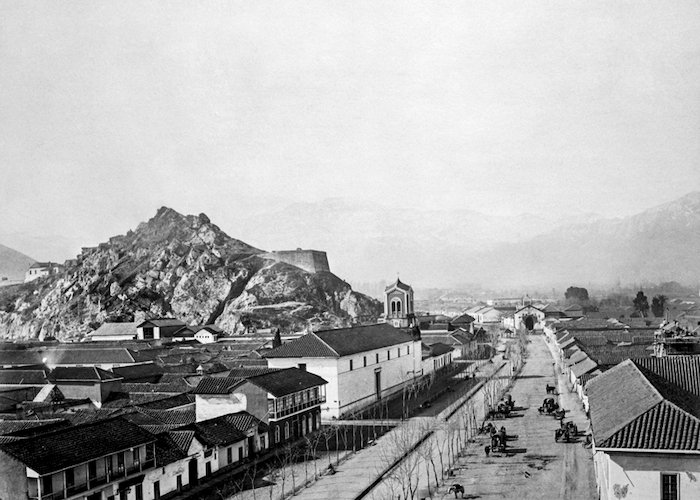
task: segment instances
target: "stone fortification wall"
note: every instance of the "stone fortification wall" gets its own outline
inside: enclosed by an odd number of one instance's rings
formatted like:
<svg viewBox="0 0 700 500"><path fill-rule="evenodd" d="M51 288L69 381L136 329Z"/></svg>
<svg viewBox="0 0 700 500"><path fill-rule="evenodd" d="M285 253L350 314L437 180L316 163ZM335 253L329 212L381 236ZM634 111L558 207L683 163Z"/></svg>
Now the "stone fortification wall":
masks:
<svg viewBox="0 0 700 500"><path fill-rule="evenodd" d="M308 250L296 249L298 250L280 251L274 251L264 254L263 257L293 265L311 273L315 273L323 271L330 272L326 252L313 250Z"/></svg>

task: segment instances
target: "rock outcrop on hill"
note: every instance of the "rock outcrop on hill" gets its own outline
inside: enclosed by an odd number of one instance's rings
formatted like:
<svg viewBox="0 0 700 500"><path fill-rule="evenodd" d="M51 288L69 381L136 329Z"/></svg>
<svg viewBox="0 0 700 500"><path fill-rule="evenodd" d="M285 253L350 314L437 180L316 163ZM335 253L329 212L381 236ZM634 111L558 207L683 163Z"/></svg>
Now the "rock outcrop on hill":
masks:
<svg viewBox="0 0 700 500"><path fill-rule="evenodd" d="M287 329L301 329L320 325L337 326L378 317L381 307L377 301L353 291L349 285L330 272L309 273L297 267L264 258L264 251L228 236L202 214L185 216L163 206L152 219L124 235L114 237L97 247L84 249L63 275L43 278L30 283L0 290L0 338L33 338L44 334L63 338L80 336L105 321L131 320L149 317L172 316L191 324L215 323L231 334L240 334L250 326L261 328L277 326Z"/></svg>

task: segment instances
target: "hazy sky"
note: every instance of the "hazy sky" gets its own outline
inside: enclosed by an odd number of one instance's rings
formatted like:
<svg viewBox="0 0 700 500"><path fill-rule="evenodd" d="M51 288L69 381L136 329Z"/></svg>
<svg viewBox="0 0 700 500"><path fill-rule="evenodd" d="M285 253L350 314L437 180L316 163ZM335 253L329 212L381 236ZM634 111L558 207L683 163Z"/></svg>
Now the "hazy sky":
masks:
<svg viewBox="0 0 700 500"><path fill-rule="evenodd" d="M39 259L65 259L56 249L94 244L152 217L164 204L184 213L206 213L232 236L248 211L273 210L296 201L343 197L399 208L406 206L467 208L494 213L581 211L617 216L634 213L700 188L700 4L696 0L622 1L580 0L446 1L159 1L1 1L0 12L0 242Z"/></svg>

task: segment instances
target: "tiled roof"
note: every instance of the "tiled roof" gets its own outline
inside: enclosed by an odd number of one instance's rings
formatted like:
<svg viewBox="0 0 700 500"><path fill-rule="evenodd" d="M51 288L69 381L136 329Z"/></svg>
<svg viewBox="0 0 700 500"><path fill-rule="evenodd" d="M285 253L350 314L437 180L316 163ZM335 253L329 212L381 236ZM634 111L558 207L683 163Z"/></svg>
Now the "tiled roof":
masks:
<svg viewBox="0 0 700 500"><path fill-rule="evenodd" d="M71 348L71 346L36 352L40 360L46 358L49 365L93 365L117 363L118 364L130 364L136 361L131 350L124 348L99 348L97 342L94 348Z"/></svg>
<svg viewBox="0 0 700 500"><path fill-rule="evenodd" d="M117 408L99 408L101 409L79 410L61 413L60 417L75 426L107 419L122 414L124 410Z"/></svg>
<svg viewBox="0 0 700 500"><path fill-rule="evenodd" d="M224 415L227 421L233 424L239 429L243 431L253 428L257 428L261 432L266 432L269 428L269 426L259 419L246 411L242 411L240 412Z"/></svg>
<svg viewBox="0 0 700 500"><path fill-rule="evenodd" d="M159 410L144 408L139 408L139 412L157 420L160 424L177 425L184 425L194 423L196 420L196 412L194 408L162 410Z"/></svg>
<svg viewBox="0 0 700 500"><path fill-rule="evenodd" d="M440 342L428 345L427 346L429 353L429 357L434 357L446 354L452 352L453 348Z"/></svg>
<svg viewBox="0 0 700 500"><path fill-rule="evenodd" d="M9 385L42 385L47 383L46 375L44 370L0 370L0 385L6 384Z"/></svg>
<svg viewBox="0 0 700 500"><path fill-rule="evenodd" d="M211 446L221 446L243 441L246 439L245 429L238 428L235 423L228 420L226 415L202 421L192 424L187 427L193 430L198 439Z"/></svg>
<svg viewBox="0 0 700 500"><path fill-rule="evenodd" d="M120 323L114 322L108 322L103 324L97 329L90 334L93 337L107 336L124 335L131 335L135 337L137 333L135 322L124 322Z"/></svg>
<svg viewBox="0 0 700 500"><path fill-rule="evenodd" d="M598 366L595 362L589 358L587 358L576 364L571 366L571 370L576 378L577 378L586 373L588 373L596 369Z"/></svg>
<svg viewBox="0 0 700 500"><path fill-rule="evenodd" d="M390 290L394 288L398 288L402 290L407 291L411 290L410 286L405 284L402 282L397 278L396 282L390 285L385 288L385 292Z"/></svg>
<svg viewBox="0 0 700 500"><path fill-rule="evenodd" d="M191 391L192 387L188 386L184 380L184 379L179 382L165 383L122 383L122 390L131 393L167 393L176 394Z"/></svg>
<svg viewBox="0 0 700 500"><path fill-rule="evenodd" d="M599 375L600 375L600 373L596 373L596 371L584 374L579 377L579 383L585 388L588 382L592 379Z"/></svg>
<svg viewBox="0 0 700 500"><path fill-rule="evenodd" d="M260 387L275 397L279 397L314 387L325 385L327 381L321 377L312 373L296 368L289 368L287 369L272 371L265 374L247 378L252 383Z"/></svg>
<svg viewBox="0 0 700 500"><path fill-rule="evenodd" d="M595 346L584 345L583 349L591 359L595 360L600 365L615 365L627 359L649 356L650 352L646 351L646 345L635 345L619 346L615 345Z"/></svg>
<svg viewBox="0 0 700 500"><path fill-rule="evenodd" d="M671 403L664 401L643 414L606 440L597 445L601 447L608 448L675 450L689 450L696 451L700 450L700 419L687 414Z"/></svg>
<svg viewBox="0 0 700 500"><path fill-rule="evenodd" d="M42 364L42 357L38 352L22 350L0 350L0 365L14 366Z"/></svg>
<svg viewBox="0 0 700 500"><path fill-rule="evenodd" d="M183 393L174 396L170 395L164 397L141 403L137 403L136 406L149 409L174 409L194 404L195 399L193 395Z"/></svg>
<svg viewBox="0 0 700 500"><path fill-rule="evenodd" d="M36 420L0 420L0 435L5 435L26 436L28 431L33 432L38 429L44 432L45 428L54 428L57 426L67 425L64 419L58 419Z"/></svg>
<svg viewBox="0 0 700 500"><path fill-rule="evenodd" d="M123 377L125 381L140 379L148 377L159 377L163 374L163 370L157 365L153 363L146 363L144 364L132 365L112 368L112 372L119 376Z"/></svg>
<svg viewBox="0 0 700 500"><path fill-rule="evenodd" d="M204 377L199 383L193 393L196 394L229 394L233 389L241 384L242 379L238 378L222 377Z"/></svg>
<svg viewBox="0 0 700 500"><path fill-rule="evenodd" d="M461 325L473 323L476 320L471 315L464 313L456 317L449 321L454 325Z"/></svg>
<svg viewBox="0 0 700 500"><path fill-rule="evenodd" d="M588 382L587 389L591 411L591 420L596 446L603 448L621 448L700 451L700 397L688 392L669 381L647 370L641 369L631 359L621 363L602 375Z"/></svg>
<svg viewBox="0 0 700 500"><path fill-rule="evenodd" d="M340 329L319 331L314 333L310 333L298 339L273 349L265 354L266 358L300 357L331 357L335 358L384 348L412 341L412 336L388 324L374 324L376 325L359 326Z"/></svg>
<svg viewBox="0 0 700 500"><path fill-rule="evenodd" d="M149 443L154 442L155 438L149 433L137 426L118 417L93 423L65 429L16 442L0 445L0 449L10 455L41 475L58 471L114 453Z"/></svg>
<svg viewBox="0 0 700 500"><path fill-rule="evenodd" d="M653 372L689 392L700 397L700 356L672 356L663 358L649 357L639 358L633 360L636 365L648 371Z"/></svg>
<svg viewBox="0 0 700 500"><path fill-rule="evenodd" d="M569 366L573 365L582 361L588 358L588 355L584 352L580 350L577 351L572 353L571 357L570 358L566 360L566 364Z"/></svg>
<svg viewBox="0 0 700 500"><path fill-rule="evenodd" d="M264 367L250 367L234 368L229 371L228 377L233 378L248 378L272 372L279 371L279 369L275 368Z"/></svg>
<svg viewBox="0 0 700 500"><path fill-rule="evenodd" d="M78 381L105 382L103 381L121 380L122 378L112 372L95 367L62 367L60 366L53 369L49 375L49 379L53 382Z"/></svg>
<svg viewBox="0 0 700 500"><path fill-rule="evenodd" d="M427 333L421 333L422 342L426 344L442 343L446 345L465 345L469 344L469 340L464 336L459 334L437 335Z"/></svg>
<svg viewBox="0 0 700 500"><path fill-rule="evenodd" d="M172 326L186 326L186 323L180 320L173 318L155 318L153 319L146 320L141 323L137 325L137 328L141 328L145 326L163 327Z"/></svg>
<svg viewBox="0 0 700 500"><path fill-rule="evenodd" d="M158 435L155 445L156 447L156 467L163 467L171 463L174 463L187 457L187 452L181 448L178 442L174 437L175 431L165 432ZM194 431L180 431L176 434L181 434L194 435ZM182 441L182 439L178 436L178 440Z"/></svg>

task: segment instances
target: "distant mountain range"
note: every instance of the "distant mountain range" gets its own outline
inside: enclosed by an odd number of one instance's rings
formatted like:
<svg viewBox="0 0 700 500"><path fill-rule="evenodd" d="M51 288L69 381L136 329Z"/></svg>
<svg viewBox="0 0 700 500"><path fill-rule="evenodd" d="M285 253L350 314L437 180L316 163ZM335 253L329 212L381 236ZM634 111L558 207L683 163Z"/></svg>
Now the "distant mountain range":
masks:
<svg viewBox="0 0 700 500"><path fill-rule="evenodd" d="M354 281L391 281L399 271L404 280L418 287L447 287L462 283L476 283L497 289L578 285L604 285L668 281L694 284L700 281L700 193L692 193L672 202L626 218L606 219L599 215L586 213L568 217L524 215L511 217L488 215L473 211L449 209L449 203L430 211L384 207L332 199L322 203L298 203L279 211L251 215L241 222L240 234L269 248L284 248L285 242L327 251L333 268L342 275Z"/></svg>
<svg viewBox="0 0 700 500"><path fill-rule="evenodd" d="M10 248L0 244L0 287L3 283L3 281L16 281L24 279L26 270L36 261L30 257Z"/></svg>

